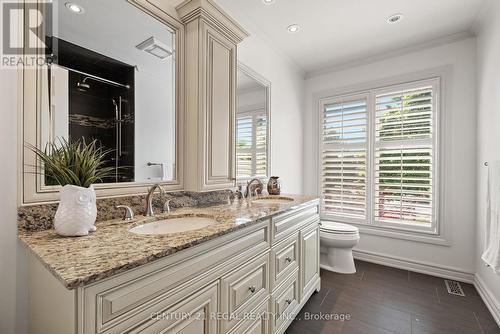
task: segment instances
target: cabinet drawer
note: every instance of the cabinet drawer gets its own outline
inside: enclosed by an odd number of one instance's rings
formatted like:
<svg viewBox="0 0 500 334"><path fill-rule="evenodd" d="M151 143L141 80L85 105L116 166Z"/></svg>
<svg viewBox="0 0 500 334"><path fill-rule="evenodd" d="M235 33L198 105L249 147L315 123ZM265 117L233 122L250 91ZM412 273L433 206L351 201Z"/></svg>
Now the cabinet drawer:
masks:
<svg viewBox="0 0 500 334"><path fill-rule="evenodd" d="M276 217L272 218L272 234L271 241L274 243L285 238L292 233L298 231L302 225L307 223L308 220L313 219L318 216L318 205L313 205L315 206L310 206L282 214Z"/></svg>
<svg viewBox="0 0 500 334"><path fill-rule="evenodd" d="M299 303L299 293L298 270L296 270L276 292L272 294L271 309L271 314L273 314L271 321L271 333L282 332L292 321Z"/></svg>
<svg viewBox="0 0 500 334"><path fill-rule="evenodd" d="M233 327L246 313L254 308L266 298L269 294L269 251L247 265L238 268L230 274L222 277L221 311L224 316L222 323L221 321L222 332L225 332Z"/></svg>
<svg viewBox="0 0 500 334"><path fill-rule="evenodd" d="M124 332L124 333L135 334L155 334L159 333L178 334L217 334L217 325L216 320L212 315L217 314L218 296L218 284L212 284L175 305L169 308L150 315L151 320Z"/></svg>
<svg viewBox="0 0 500 334"><path fill-rule="evenodd" d="M267 320L269 312L269 298L266 298L257 308L250 312L250 316L238 323L231 331L230 334L265 334L269 333L269 328Z"/></svg>
<svg viewBox="0 0 500 334"><path fill-rule="evenodd" d="M271 254L271 289L273 289L279 285L291 272L298 267L299 253L299 249L298 234L296 233L290 237L286 239L282 242L276 245L272 249Z"/></svg>

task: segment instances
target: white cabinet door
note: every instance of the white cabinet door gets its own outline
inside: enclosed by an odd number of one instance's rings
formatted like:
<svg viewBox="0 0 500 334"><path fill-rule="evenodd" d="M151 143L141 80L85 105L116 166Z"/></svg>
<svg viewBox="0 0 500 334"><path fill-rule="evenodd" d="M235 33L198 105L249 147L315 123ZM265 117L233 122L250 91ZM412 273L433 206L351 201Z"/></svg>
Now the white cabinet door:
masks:
<svg viewBox="0 0 500 334"><path fill-rule="evenodd" d="M236 45L229 40L218 31L207 24L202 24L207 47L205 54L206 75L205 86L206 105L204 117L205 138L204 153L204 171L203 190L220 189L234 186L235 172L235 95L236 69Z"/></svg>
<svg viewBox="0 0 500 334"><path fill-rule="evenodd" d="M300 231L300 250L301 254L300 269L300 297L302 301L304 296L316 282L319 277L319 250L320 239L318 222L317 222L310 226L305 228Z"/></svg>

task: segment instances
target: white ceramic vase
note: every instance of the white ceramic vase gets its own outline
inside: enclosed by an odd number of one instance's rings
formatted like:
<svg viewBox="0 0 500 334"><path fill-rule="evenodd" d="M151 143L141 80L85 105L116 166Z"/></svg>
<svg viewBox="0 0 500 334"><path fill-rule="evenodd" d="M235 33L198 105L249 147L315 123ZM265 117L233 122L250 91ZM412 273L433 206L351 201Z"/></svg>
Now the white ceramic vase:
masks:
<svg viewBox="0 0 500 334"><path fill-rule="evenodd" d="M97 214L96 199L96 195L93 186L86 188L70 185L65 185L60 192L60 202L55 216L54 225L56 231L59 235L66 236L83 236L87 235L91 232L96 230L95 223Z"/></svg>

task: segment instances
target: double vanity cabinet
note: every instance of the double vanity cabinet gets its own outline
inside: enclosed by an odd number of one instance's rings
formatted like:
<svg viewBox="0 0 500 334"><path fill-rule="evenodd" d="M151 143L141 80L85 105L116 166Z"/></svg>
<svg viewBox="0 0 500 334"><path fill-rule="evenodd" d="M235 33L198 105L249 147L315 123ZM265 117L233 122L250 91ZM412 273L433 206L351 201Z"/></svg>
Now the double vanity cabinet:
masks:
<svg viewBox="0 0 500 334"><path fill-rule="evenodd" d="M145 333L221 334L266 333L283 333L293 320L294 316L314 292L320 290L319 263L319 226L318 201L314 199L289 206L272 215L272 207L264 208L267 212L255 220L244 219L240 222L245 227L236 227L225 233L210 237L184 249L128 270L122 270L118 273L104 272L73 281L65 286L43 264L43 255L37 254L39 259L30 254L30 333L50 334ZM114 261L101 253L94 261ZM75 264L74 272L70 271L76 278L79 267ZM204 239L202 230L196 237Z"/></svg>

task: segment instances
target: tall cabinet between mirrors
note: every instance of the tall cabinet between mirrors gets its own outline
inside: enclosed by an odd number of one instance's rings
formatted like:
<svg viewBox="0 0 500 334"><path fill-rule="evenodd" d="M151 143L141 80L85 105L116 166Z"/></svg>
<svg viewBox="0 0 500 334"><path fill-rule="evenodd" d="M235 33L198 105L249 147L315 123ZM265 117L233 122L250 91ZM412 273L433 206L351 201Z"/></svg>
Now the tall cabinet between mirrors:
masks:
<svg viewBox="0 0 500 334"><path fill-rule="evenodd" d="M207 191L235 186L236 174L235 147L236 80L237 60L237 46L248 34L244 29L228 16L213 2L209 0L192 0L183 3L176 8L182 21L185 25L186 39L186 121L188 125L186 129L186 151L185 186L186 190L195 191Z"/></svg>

